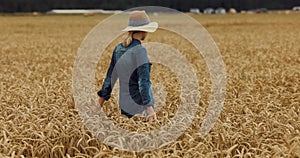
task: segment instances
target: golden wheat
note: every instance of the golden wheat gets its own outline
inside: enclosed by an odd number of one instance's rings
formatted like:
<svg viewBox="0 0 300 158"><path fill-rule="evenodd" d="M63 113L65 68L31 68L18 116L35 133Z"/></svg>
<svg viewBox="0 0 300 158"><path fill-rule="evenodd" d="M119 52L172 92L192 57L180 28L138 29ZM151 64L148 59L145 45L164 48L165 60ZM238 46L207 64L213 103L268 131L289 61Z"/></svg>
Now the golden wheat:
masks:
<svg viewBox="0 0 300 158"><path fill-rule="evenodd" d="M300 157L300 56L300 37L299 22L300 14L274 14L254 15L216 15L209 16L199 15L191 15L205 26L211 34L219 48L226 66L227 76L227 94L224 108L218 121L208 135L202 137L199 133L201 123L208 107L210 95L210 78L204 61L193 46L183 39L165 30L159 30L155 33L149 35L147 41L157 41L166 43L177 48L187 59L197 71L201 94L200 107L191 125L176 141L153 151L142 152L138 153L118 150L99 141L88 131L82 122L75 107L71 91L72 69L78 48L85 35L98 23L107 16L12 16L8 15L0 16L0 52L1 56L0 79L0 157ZM157 111L158 120L151 125L142 121L140 117L135 117L131 119L120 117L115 98L105 104L103 110L114 123L124 129L134 131L147 131L160 128L172 118L177 110L180 99L179 82L173 72L161 65L154 64L151 76L154 84L164 85L166 93L166 104ZM113 47L119 40L115 40L106 50L97 68L96 81L96 87L100 88L107 68Z"/></svg>

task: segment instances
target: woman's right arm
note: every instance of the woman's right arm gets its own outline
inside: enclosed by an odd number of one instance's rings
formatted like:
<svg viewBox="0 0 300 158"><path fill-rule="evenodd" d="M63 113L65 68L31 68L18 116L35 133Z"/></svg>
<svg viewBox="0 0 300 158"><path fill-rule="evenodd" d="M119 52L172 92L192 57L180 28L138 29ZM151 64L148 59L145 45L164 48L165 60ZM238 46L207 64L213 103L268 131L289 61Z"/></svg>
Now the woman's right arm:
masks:
<svg viewBox="0 0 300 158"><path fill-rule="evenodd" d="M156 118L156 115L153 107L154 102L150 100L153 100L153 98L148 94L152 92L150 91L151 87L150 75L151 65L152 65L149 61L145 47L136 54L137 67L138 81L139 89L142 99L142 106L146 106L147 107L148 115L149 122L153 122Z"/></svg>
<svg viewBox="0 0 300 158"><path fill-rule="evenodd" d="M141 95L142 101L142 106L151 106L151 99L149 92L150 92L151 84L150 79L150 75L151 63L150 63L145 49L143 48L144 49L140 49L136 54L137 69L138 79L139 91Z"/></svg>

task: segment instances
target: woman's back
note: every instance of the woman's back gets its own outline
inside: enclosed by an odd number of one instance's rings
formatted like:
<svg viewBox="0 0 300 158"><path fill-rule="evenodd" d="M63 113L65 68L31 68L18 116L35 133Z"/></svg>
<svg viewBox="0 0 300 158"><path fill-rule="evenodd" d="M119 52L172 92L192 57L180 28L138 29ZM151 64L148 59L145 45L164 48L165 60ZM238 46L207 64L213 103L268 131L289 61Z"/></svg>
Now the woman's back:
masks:
<svg viewBox="0 0 300 158"><path fill-rule="evenodd" d="M127 47L125 47L121 44L117 45L114 52L113 56L116 64L115 64L112 76L113 76L112 80L116 80L116 78L119 78L120 87L119 100L120 108L127 113L131 115L142 113L146 107L142 105L154 105L154 101L151 86L150 78L151 64L149 61L146 50L141 44L139 40L134 39L131 44Z"/></svg>

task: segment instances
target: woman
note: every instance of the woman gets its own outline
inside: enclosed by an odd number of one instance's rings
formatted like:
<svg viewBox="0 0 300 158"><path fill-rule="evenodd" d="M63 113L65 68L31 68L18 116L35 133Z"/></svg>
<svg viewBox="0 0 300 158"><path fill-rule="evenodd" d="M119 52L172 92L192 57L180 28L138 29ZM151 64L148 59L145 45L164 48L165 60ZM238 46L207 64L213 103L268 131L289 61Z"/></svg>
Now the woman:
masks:
<svg viewBox="0 0 300 158"><path fill-rule="evenodd" d="M130 13L128 26L123 31L129 32L127 36L123 41L123 42L117 45L114 50L109 68L101 90L98 91L99 101L101 107L105 101L109 100L115 82L119 77L120 87L120 95L119 104L121 110L121 114L126 116L129 118L137 114L141 114L145 111L148 116L149 122L151 122L156 119L156 115L154 111L154 102L151 85L150 78L151 63L149 61L146 50L140 43L147 37L147 32L155 32L159 25L155 22L151 22L148 16L145 11L134 11Z"/></svg>

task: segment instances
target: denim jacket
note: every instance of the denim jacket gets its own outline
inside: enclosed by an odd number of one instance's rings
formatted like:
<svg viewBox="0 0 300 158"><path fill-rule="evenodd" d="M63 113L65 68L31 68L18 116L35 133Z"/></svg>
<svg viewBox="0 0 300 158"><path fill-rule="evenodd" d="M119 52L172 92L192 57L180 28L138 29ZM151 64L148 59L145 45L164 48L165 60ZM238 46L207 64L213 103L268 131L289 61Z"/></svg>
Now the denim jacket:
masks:
<svg viewBox="0 0 300 158"><path fill-rule="evenodd" d="M146 49L142 46L140 40L133 39L132 43L128 47L124 47L121 43L116 46L113 52L109 68L107 72L106 77L102 86L102 90L98 91L98 95L108 101L111 96L112 89L117 79L119 78L120 85L119 102L121 110L131 115L141 113L145 110L147 106L154 106L154 101L151 84L150 78L151 64L147 55Z"/></svg>

